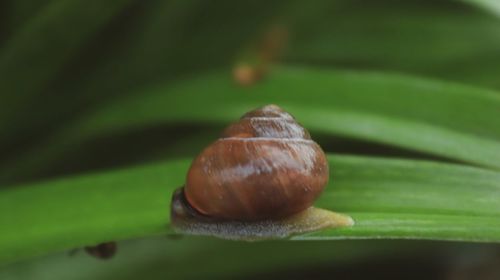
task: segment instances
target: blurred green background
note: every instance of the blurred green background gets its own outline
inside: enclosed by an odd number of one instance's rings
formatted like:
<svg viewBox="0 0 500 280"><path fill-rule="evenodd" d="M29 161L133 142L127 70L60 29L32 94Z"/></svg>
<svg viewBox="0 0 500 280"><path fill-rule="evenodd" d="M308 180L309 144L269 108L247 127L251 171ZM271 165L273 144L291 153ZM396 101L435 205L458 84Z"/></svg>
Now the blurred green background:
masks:
<svg viewBox="0 0 500 280"><path fill-rule="evenodd" d="M305 124L327 153L429 160L478 166L498 172L500 164L500 8L496 0L414 0L402 1L380 0L288 1L118 0L114 1L2 0L0 4L0 190L6 193L39 182L151 164L155 162L192 158L206 145L216 139L222 128L251 108L269 103L281 104ZM302 279L361 278L373 277L419 279L500 279L500 249L499 245L433 241L352 240L240 243L193 237L173 239L161 235L119 242L117 257L107 261L94 259L80 251L72 255L66 251L38 253L36 257L0 265L0 279L226 279ZM16 212L0 204L0 231L8 232L8 215L17 219ZM384 117L384 126L378 126L372 115ZM241 73L250 77L250 86L241 82ZM495 192L491 193L492 201L500 197L497 183ZM438 133L427 126L446 128ZM408 120L419 125L411 127L402 122ZM496 207L489 218L498 218ZM338 119L331 122L329 113ZM10 202L21 206L23 201Z"/></svg>

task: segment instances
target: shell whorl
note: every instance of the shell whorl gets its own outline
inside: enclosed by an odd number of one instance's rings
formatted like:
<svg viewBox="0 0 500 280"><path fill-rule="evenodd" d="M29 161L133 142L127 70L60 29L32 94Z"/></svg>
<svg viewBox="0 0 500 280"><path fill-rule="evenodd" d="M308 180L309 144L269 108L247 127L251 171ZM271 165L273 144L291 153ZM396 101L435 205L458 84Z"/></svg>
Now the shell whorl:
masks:
<svg viewBox="0 0 500 280"><path fill-rule="evenodd" d="M297 123L291 115L275 105L268 105L247 113L237 122L228 126L224 131L221 138L209 146L194 160L188 173L185 191L186 198L190 205L202 214L221 219L246 221L279 218L294 214L309 207L321 192L328 181L328 165L323 151L311 138L307 130Z"/></svg>
<svg viewBox="0 0 500 280"><path fill-rule="evenodd" d="M302 140L310 140L311 138L307 130L297 123L295 119L291 115L275 105L268 105L247 113L237 122L226 128L222 134L222 138L282 138Z"/></svg>

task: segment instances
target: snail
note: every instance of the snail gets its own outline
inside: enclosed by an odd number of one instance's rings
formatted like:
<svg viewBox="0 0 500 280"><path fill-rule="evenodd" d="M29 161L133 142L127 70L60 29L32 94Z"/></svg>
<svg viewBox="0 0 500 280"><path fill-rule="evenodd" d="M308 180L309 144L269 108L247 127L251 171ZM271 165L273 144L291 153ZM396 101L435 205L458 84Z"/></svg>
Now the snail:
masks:
<svg viewBox="0 0 500 280"><path fill-rule="evenodd" d="M353 225L353 221L349 216L313 207L314 202L322 192L329 180L329 167L325 154L319 145L311 139L309 132L298 123L294 117L276 105L268 105L249 112L242 116L239 121L228 126L223 132L221 137L201 152L192 163L187 174L186 184L173 193L171 208L171 222L177 232L200 235L206 235L235 240L252 240L282 238L301 233L327 228Z"/></svg>

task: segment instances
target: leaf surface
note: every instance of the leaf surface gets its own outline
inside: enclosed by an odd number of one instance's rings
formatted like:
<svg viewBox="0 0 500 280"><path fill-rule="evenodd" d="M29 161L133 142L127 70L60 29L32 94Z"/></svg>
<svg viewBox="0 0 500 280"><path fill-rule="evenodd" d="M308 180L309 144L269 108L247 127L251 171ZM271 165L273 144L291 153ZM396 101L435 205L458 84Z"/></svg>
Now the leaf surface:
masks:
<svg viewBox="0 0 500 280"><path fill-rule="evenodd" d="M315 206L349 214L355 219L356 225L349 228L323 231L296 236L291 239L312 240L363 238L400 238L494 242L500 242L500 173L457 165L418 161L345 156L329 156L331 172L330 184ZM189 160L180 160L153 165L65 179L0 191L0 218L2 230L0 234L0 260L4 262L35 255L108 241L170 233L169 220L170 197L174 190L184 183Z"/></svg>

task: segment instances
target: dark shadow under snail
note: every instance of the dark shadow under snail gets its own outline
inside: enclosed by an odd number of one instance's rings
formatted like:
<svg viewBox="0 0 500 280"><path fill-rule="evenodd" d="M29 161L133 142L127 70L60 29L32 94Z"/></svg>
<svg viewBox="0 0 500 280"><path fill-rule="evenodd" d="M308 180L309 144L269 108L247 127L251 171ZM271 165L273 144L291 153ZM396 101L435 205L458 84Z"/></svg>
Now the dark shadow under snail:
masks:
<svg viewBox="0 0 500 280"><path fill-rule="evenodd" d="M350 226L355 223L349 216L313 207L313 203L328 183L329 171L327 159L319 145L312 140L307 130L297 123L291 115L275 105L268 105L247 113L237 122L227 127L220 138L205 149L193 162L188 172L186 184L173 194L171 209L171 222L176 231L188 234L216 236L225 239L252 240L282 238L297 234L328 228Z"/></svg>

